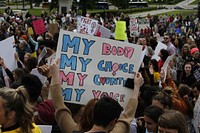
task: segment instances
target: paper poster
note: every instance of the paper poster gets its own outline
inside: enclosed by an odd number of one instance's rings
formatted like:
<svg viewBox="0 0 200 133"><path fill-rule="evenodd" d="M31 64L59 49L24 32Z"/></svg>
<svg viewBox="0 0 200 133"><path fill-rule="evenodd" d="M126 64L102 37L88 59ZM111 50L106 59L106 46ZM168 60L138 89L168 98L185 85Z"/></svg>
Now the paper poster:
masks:
<svg viewBox="0 0 200 133"><path fill-rule="evenodd" d="M164 63L162 68L160 69L163 69L165 74L164 81L166 80L167 71L167 67L168 67L170 61L173 59L174 55L170 55L172 56L168 56L168 57Z"/></svg>
<svg viewBox="0 0 200 133"><path fill-rule="evenodd" d="M47 53L47 50L45 46L42 51L38 57L38 65L40 62L44 57Z"/></svg>
<svg viewBox="0 0 200 133"><path fill-rule="evenodd" d="M53 53L50 57L46 58L46 63L47 61L46 65L50 66L56 57L56 53Z"/></svg>
<svg viewBox="0 0 200 133"><path fill-rule="evenodd" d="M100 39L99 37L95 37L61 30L59 36L59 41L56 54L56 58L60 58L60 82L62 87L62 91L64 98L65 102L71 102L79 104L86 104L90 99L95 98L100 98L104 96L109 96L113 98L118 101L122 106L126 105L130 97L132 96L133 90L124 87L127 78L133 78L133 73L138 71L140 66L139 61L141 54L142 50L142 46L108 39Z"/></svg>
<svg viewBox="0 0 200 133"><path fill-rule="evenodd" d="M30 27L28 29L28 33L29 35L33 35L34 34L33 29L34 28Z"/></svg>
<svg viewBox="0 0 200 133"><path fill-rule="evenodd" d="M46 79L48 78L40 74L37 68L33 68L35 69L32 69L30 73L34 75L38 76L38 77L43 84L44 82L44 81L48 80Z"/></svg>
<svg viewBox="0 0 200 133"><path fill-rule="evenodd" d="M152 59L156 59L158 61L160 58L158 55L161 49L165 49L166 50L167 49L167 45L164 44L160 42L159 41L154 52L155 53L152 57Z"/></svg>
<svg viewBox="0 0 200 133"><path fill-rule="evenodd" d="M15 50L14 43L14 36L8 38L7 39L0 41L0 57L4 59L4 62L8 68L12 71L17 68L17 62L15 58L16 48Z"/></svg>
<svg viewBox="0 0 200 133"><path fill-rule="evenodd" d="M131 18L130 21L130 35L131 37L138 36L139 32L138 34L138 29L139 27L137 18Z"/></svg>
<svg viewBox="0 0 200 133"><path fill-rule="evenodd" d="M100 32L100 37L105 38L110 38L111 36L111 31L105 27L98 24L97 29L95 34L97 35L98 32Z"/></svg>
<svg viewBox="0 0 200 133"><path fill-rule="evenodd" d="M46 32L46 30L43 19L37 19L39 20L35 20L32 22L34 29L34 30L37 36L38 35L39 35L45 32Z"/></svg>
<svg viewBox="0 0 200 133"><path fill-rule="evenodd" d="M94 35L95 32L97 27L98 21L93 19L81 16L77 18L77 29L78 33L85 34Z"/></svg>
<svg viewBox="0 0 200 133"><path fill-rule="evenodd" d="M49 30L48 31L53 35L58 32L59 28L57 23L51 23L53 24L49 24Z"/></svg>
<svg viewBox="0 0 200 133"><path fill-rule="evenodd" d="M42 133L51 133L52 129L52 125L37 125L41 130Z"/></svg>
<svg viewBox="0 0 200 133"><path fill-rule="evenodd" d="M197 81L200 81L200 66L199 65L195 65L193 69L194 71L194 76Z"/></svg>
<svg viewBox="0 0 200 133"><path fill-rule="evenodd" d="M117 21L116 23L115 36L115 40L126 40L127 39L126 32L126 22L124 21Z"/></svg>

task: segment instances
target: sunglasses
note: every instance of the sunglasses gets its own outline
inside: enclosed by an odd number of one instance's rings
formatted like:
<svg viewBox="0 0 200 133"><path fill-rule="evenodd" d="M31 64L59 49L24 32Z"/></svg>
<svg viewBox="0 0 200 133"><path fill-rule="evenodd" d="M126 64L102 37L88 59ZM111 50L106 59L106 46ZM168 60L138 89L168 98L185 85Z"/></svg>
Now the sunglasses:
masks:
<svg viewBox="0 0 200 133"><path fill-rule="evenodd" d="M170 39L165 37L164 37L164 39Z"/></svg>

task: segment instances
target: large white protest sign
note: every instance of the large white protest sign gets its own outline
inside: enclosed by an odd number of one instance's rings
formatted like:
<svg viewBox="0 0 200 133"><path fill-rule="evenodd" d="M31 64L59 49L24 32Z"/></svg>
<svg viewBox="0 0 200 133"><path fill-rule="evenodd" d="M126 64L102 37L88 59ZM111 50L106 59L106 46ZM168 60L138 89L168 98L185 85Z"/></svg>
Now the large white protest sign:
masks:
<svg viewBox="0 0 200 133"><path fill-rule="evenodd" d="M77 24L78 22L77 27L77 29L78 33L85 34L94 35L95 32L97 27L98 21L87 17L86 17L81 16L77 18Z"/></svg>
<svg viewBox="0 0 200 133"><path fill-rule="evenodd" d="M56 58L60 58L60 82L62 86L62 91L65 101L81 104L86 104L90 99L95 98L100 98L103 96L109 96L113 98L119 102L124 107L132 95L133 90L124 87L126 82L127 78L133 78L133 73L138 71L140 66L139 62L142 50L142 46L108 39L102 39L98 37L94 37L86 35L61 30L59 36L59 41L56 54Z"/></svg>
<svg viewBox="0 0 200 133"><path fill-rule="evenodd" d="M160 42L159 41L156 47L155 52L155 53L152 57L152 59L156 59L158 61L160 58L158 55L161 49L167 49L167 46L164 44Z"/></svg>
<svg viewBox="0 0 200 133"><path fill-rule="evenodd" d="M17 63L15 57L16 49L14 47L14 36L10 37L0 42L0 57L4 59L4 62L8 68L12 71L17 68Z"/></svg>

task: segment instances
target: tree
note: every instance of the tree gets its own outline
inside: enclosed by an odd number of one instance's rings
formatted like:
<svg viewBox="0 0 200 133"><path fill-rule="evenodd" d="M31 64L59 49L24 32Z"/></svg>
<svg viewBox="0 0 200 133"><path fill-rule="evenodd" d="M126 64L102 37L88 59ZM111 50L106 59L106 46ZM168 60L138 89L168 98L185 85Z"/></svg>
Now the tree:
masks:
<svg viewBox="0 0 200 133"><path fill-rule="evenodd" d="M108 0L108 1L117 7L119 8L117 9L122 8L123 9L128 8L129 4L129 1L131 0Z"/></svg>

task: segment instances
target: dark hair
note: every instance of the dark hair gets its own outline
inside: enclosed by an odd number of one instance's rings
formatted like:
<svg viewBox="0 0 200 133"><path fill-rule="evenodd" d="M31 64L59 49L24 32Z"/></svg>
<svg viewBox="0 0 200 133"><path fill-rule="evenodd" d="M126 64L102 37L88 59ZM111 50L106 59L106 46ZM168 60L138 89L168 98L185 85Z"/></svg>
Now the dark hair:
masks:
<svg viewBox="0 0 200 133"><path fill-rule="evenodd" d="M26 61L25 66L30 73L32 70L32 69L36 68L37 64L37 58L33 57L29 57L31 58L28 58L27 63Z"/></svg>
<svg viewBox="0 0 200 133"><path fill-rule="evenodd" d="M42 87L42 84L39 78L38 77L38 76L31 74L28 74L24 75L21 79L21 85L23 85L26 89L29 95L29 98L31 102L36 102L38 98L40 95Z"/></svg>
<svg viewBox="0 0 200 133"><path fill-rule="evenodd" d="M168 58L169 54L167 50L163 49L161 49L160 52L162 54L161 59L164 61Z"/></svg>
<svg viewBox="0 0 200 133"><path fill-rule="evenodd" d="M160 93L154 96L153 100L156 100L160 102L163 106L164 107L168 107L170 109L172 106L172 97L165 92L160 92Z"/></svg>
<svg viewBox="0 0 200 133"><path fill-rule="evenodd" d="M192 88L194 89L196 87L199 92L200 90L200 81L198 81L194 84L193 84Z"/></svg>
<svg viewBox="0 0 200 133"><path fill-rule="evenodd" d="M191 91L189 86L184 84L180 84L178 88L178 92L181 98L183 98L183 99L187 106L188 110L188 111L187 115L191 118L193 118L193 113L194 115L193 108L193 107L190 101L188 100L190 99L184 99L185 94L186 95L188 95L192 92Z"/></svg>
<svg viewBox="0 0 200 133"><path fill-rule="evenodd" d="M15 78L18 78L14 80L19 81L21 81L21 78L25 73L22 68L17 68L14 70L13 71L17 77Z"/></svg>
<svg viewBox="0 0 200 133"><path fill-rule="evenodd" d="M110 97L105 96L103 97L95 104L94 111L94 124L98 126L107 127L109 123L113 120L118 119L123 109L118 102L113 99Z"/></svg>
<svg viewBox="0 0 200 133"><path fill-rule="evenodd" d="M146 107L144 111L144 115L150 118L156 123L158 122L159 118L163 113L164 112L163 109L160 108L160 107L153 105L149 105L151 106Z"/></svg>
<svg viewBox="0 0 200 133"><path fill-rule="evenodd" d="M153 66L153 68L155 72L159 72L158 65L158 63L156 59L151 59L150 62Z"/></svg>
<svg viewBox="0 0 200 133"><path fill-rule="evenodd" d="M88 100L90 101L86 104L85 109L80 120L80 127L81 131L89 131L92 127L94 123L94 116L93 118L94 111L94 107L98 100L99 99L90 99L92 100Z"/></svg>

